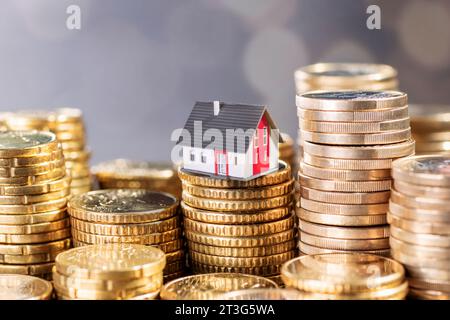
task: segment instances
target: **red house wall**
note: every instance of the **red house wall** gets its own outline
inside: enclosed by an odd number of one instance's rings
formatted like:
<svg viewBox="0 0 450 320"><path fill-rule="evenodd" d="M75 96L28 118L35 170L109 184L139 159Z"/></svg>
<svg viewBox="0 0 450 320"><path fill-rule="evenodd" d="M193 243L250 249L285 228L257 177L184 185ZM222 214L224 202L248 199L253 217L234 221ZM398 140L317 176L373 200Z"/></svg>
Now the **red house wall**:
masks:
<svg viewBox="0 0 450 320"><path fill-rule="evenodd" d="M267 171L269 167L270 145L269 136L270 138L270 128L267 120L266 115L263 115L258 125L256 133L258 137L257 143L253 145L253 176ZM264 140L264 130L265 128L267 133ZM266 154L266 158L264 158L264 154Z"/></svg>

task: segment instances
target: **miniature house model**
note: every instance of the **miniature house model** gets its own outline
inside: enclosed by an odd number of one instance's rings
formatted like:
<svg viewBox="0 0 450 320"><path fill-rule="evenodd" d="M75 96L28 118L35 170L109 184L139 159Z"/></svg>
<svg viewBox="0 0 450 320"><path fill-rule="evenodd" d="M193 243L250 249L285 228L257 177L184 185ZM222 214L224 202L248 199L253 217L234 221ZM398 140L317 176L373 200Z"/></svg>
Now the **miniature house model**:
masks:
<svg viewBox="0 0 450 320"><path fill-rule="evenodd" d="M196 102L183 130L191 138L177 142L182 146L183 160L183 169L189 171L220 177L247 180L278 170L278 143L280 139L279 133L265 106L261 106L237 104L227 104L216 101L212 102Z"/></svg>

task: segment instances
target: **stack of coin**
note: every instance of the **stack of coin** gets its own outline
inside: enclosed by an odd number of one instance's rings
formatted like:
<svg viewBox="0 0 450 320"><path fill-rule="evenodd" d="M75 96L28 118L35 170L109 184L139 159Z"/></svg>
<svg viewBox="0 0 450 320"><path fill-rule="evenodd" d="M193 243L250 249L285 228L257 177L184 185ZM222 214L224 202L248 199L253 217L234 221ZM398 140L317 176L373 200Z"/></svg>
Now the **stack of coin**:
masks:
<svg viewBox="0 0 450 320"><path fill-rule="evenodd" d="M387 215L391 184L391 164L394 159L414 154L414 142L411 138L406 94L393 91L316 91L297 96L299 123L303 141L304 153L300 166L299 178L301 187L301 202L297 210L300 232L300 251L306 254L315 254L342 251L357 251L385 255L389 255L389 227L387 223Z"/></svg>
<svg viewBox="0 0 450 320"><path fill-rule="evenodd" d="M58 299L71 300L79 299L86 300L111 300L134 299L154 299L159 295L159 291L163 283L163 271L165 264L165 254L159 249L147 246L134 244L104 244L87 246L71 249L57 256L55 266L53 270L53 282Z"/></svg>
<svg viewBox="0 0 450 320"><path fill-rule="evenodd" d="M220 296L220 300L259 300L257 301L266 300L325 300L324 295L316 295L304 292L299 291L294 289L282 289L284 288L272 289L260 288L258 289L246 289L228 292Z"/></svg>
<svg viewBox="0 0 450 320"><path fill-rule="evenodd" d="M66 210L68 197L70 193L70 178L66 173L65 165L61 147L53 133L32 131L9 131L0 133L0 273L28 274L47 278L51 277L51 271L56 255L70 247L70 223Z"/></svg>
<svg viewBox="0 0 450 320"><path fill-rule="evenodd" d="M163 286L160 295L161 299L166 300L211 300L220 299L220 296L227 292L238 290L247 289L277 288L277 284L267 278L251 275L235 273L211 273L209 274L202 274L184 277L170 282Z"/></svg>
<svg viewBox="0 0 450 320"><path fill-rule="evenodd" d="M175 197L169 194L140 189L106 189L86 193L72 197L69 202L69 212L71 221L74 246L82 246L92 244L117 243L129 243L153 246L157 247L166 253L167 264L164 273L164 280L167 281L182 276L185 267L184 244L182 238L182 233L178 208L179 202Z"/></svg>
<svg viewBox="0 0 450 320"><path fill-rule="evenodd" d="M289 164L292 169L292 171L295 171L295 168L298 162L297 161L296 154L294 146L294 142L292 138L287 134L285 133L281 133L280 135L283 141L279 143L279 159Z"/></svg>
<svg viewBox="0 0 450 320"><path fill-rule="evenodd" d="M283 263L295 256L294 223L294 217L292 213L293 189L290 166L280 160L279 171L247 181L224 179L193 173L180 169L179 174L182 181L183 190L181 207L184 215L185 234L188 241L190 262L194 273L230 272L244 273L262 276L278 276L280 267Z"/></svg>
<svg viewBox="0 0 450 320"><path fill-rule="evenodd" d="M412 296L425 299L450 299L450 156L440 155L431 155L429 156L417 156L395 161L393 167L394 186L389 209L388 220L391 226L391 251L392 257L403 264L406 269Z"/></svg>
<svg viewBox="0 0 450 320"><path fill-rule="evenodd" d="M409 106L411 117L411 125L413 136L416 141L416 154L427 154L450 153L450 106L446 105L411 105Z"/></svg>
<svg viewBox="0 0 450 320"><path fill-rule="evenodd" d="M4 122L9 130L40 130L53 132L62 146L67 167L70 171L72 180L71 185L71 194L77 194L86 192L91 190L91 179L89 169L89 163L90 153L86 147L86 143L85 128L81 110L69 108L61 108L53 111L44 111L28 110L20 111L4 116Z"/></svg>
<svg viewBox="0 0 450 320"><path fill-rule="evenodd" d="M117 159L98 164L93 167L92 171L96 178L101 189L146 189L170 193L181 199L181 183L173 165L169 163L157 163L141 161L135 161L123 159Z"/></svg>
<svg viewBox="0 0 450 320"><path fill-rule="evenodd" d="M397 73L395 69L388 65L376 64L344 63L316 63L318 64L309 65L296 70L294 75L295 79L296 91L298 95L311 91L318 90L396 90L398 86Z"/></svg>
<svg viewBox="0 0 450 320"><path fill-rule="evenodd" d="M53 288L51 282L35 277L26 275L6 274L0 274L0 300L47 300L51 299Z"/></svg>
<svg viewBox="0 0 450 320"><path fill-rule="evenodd" d="M288 288L294 288L303 292L319 295L326 295L322 299L345 300L400 300L405 298L408 292L408 284L405 278L405 271L401 264L393 260L375 255L354 253L329 253L331 254L307 255L292 260L283 265L281 273L282 278Z"/></svg>

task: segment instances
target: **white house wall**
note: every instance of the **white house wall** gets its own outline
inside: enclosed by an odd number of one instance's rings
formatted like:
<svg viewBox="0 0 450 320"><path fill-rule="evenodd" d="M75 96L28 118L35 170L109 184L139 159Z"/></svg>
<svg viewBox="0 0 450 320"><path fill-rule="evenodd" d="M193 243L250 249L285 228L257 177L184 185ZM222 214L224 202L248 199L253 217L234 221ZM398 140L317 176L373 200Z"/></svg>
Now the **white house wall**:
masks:
<svg viewBox="0 0 450 320"><path fill-rule="evenodd" d="M205 149L183 146L183 165L185 169L190 170L197 171L206 172L214 174L215 172L215 163L214 150L210 149ZM190 158L191 151L194 152L195 158L194 162L191 161ZM201 160L201 156L203 154L207 158L204 164Z"/></svg>
<svg viewBox="0 0 450 320"><path fill-rule="evenodd" d="M228 152L229 175L234 177L245 178L247 172L246 168L248 167L248 161L246 161L246 155L241 153ZM236 165L236 161L237 159L237 163Z"/></svg>
<svg viewBox="0 0 450 320"><path fill-rule="evenodd" d="M269 139L269 151L269 170L273 168L278 168L279 150L278 143L273 140L275 139Z"/></svg>

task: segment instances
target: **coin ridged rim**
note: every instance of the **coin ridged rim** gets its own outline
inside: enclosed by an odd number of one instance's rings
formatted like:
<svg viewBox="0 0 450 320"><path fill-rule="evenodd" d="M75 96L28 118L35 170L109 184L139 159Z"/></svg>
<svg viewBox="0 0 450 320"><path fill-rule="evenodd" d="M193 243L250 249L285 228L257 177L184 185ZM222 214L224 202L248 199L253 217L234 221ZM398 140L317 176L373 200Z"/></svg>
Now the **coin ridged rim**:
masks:
<svg viewBox="0 0 450 320"><path fill-rule="evenodd" d="M68 217L56 221L46 222L36 224L22 225L0 225L0 234L8 234L29 235L34 234L47 233L63 229L70 227L70 221Z"/></svg>
<svg viewBox="0 0 450 320"><path fill-rule="evenodd" d="M174 229L161 233L157 233L135 236L122 236L102 235L92 234L84 232L72 227L72 235L74 240L78 240L86 243L95 244L122 243L138 244L149 245L158 244L163 242L167 242L175 240L181 237L182 232L181 228Z"/></svg>
<svg viewBox="0 0 450 320"><path fill-rule="evenodd" d="M164 269L163 275L168 275L173 273L178 272L184 271L185 267L185 260L183 259L184 260L180 260L166 264L165 268Z"/></svg>
<svg viewBox="0 0 450 320"><path fill-rule="evenodd" d="M426 197L413 197L407 196L401 193L400 193L393 189L391 192L391 201L404 206L409 207L420 209L431 210L440 210L444 212L450 211L450 200L442 199L437 199Z"/></svg>
<svg viewBox="0 0 450 320"><path fill-rule="evenodd" d="M413 288L409 287L409 293L410 297L414 299L431 300L450 300L450 293L442 292L443 291L430 290L426 290Z"/></svg>
<svg viewBox="0 0 450 320"><path fill-rule="evenodd" d="M302 231L312 235L329 238L342 239L362 240L365 239L375 239L386 238L390 236L389 227L388 225L381 226L353 227L332 226L313 223L301 220L299 222L299 229Z"/></svg>
<svg viewBox="0 0 450 320"><path fill-rule="evenodd" d="M18 245L6 244L0 244L0 254L17 255L30 255L44 253L58 252L66 249L70 248L71 242L71 238L60 240L52 242L28 245L24 245L16 244Z"/></svg>
<svg viewBox="0 0 450 320"><path fill-rule="evenodd" d="M347 253L350 251L346 250L330 249L312 246L301 241L298 241L298 247L301 252L301 253L309 255L323 254L336 253ZM390 249L382 249L380 250L366 250L356 251L359 253L369 254L373 254L390 258Z"/></svg>
<svg viewBox="0 0 450 320"><path fill-rule="evenodd" d="M11 131L15 134L29 134L34 133L32 134L37 134L48 137L49 141L45 143L40 143L36 145L23 148L0 148L0 158L7 158L28 157L44 153L48 153L59 149L60 145L54 134L50 132L46 131L28 131L24 130L22 131Z"/></svg>
<svg viewBox="0 0 450 320"><path fill-rule="evenodd" d="M387 180L391 179L391 170L387 169L363 170L342 170L322 168L317 167L309 165L301 161L300 167L302 174L307 176L311 178L315 178L323 180L332 180L355 181L370 181Z"/></svg>
<svg viewBox="0 0 450 320"><path fill-rule="evenodd" d="M446 248L426 246L414 244L400 240L391 235L390 240L390 244L392 251L400 251L406 254L415 256L419 259L429 258L433 259L437 259L442 260L440 259L450 260L450 249Z"/></svg>
<svg viewBox="0 0 450 320"><path fill-rule="evenodd" d="M308 121L315 121L338 122L354 122L358 123L367 122L380 122L392 120L408 118L409 117L408 106L402 107L377 111L341 111L343 112L335 111L329 112L331 111L308 110L300 108L297 108L297 113L298 117Z"/></svg>
<svg viewBox="0 0 450 320"><path fill-rule="evenodd" d="M450 281L446 280L423 279L416 278L408 278L408 282L410 286L411 287L420 289L425 290L434 290L439 291L450 292Z"/></svg>
<svg viewBox="0 0 450 320"><path fill-rule="evenodd" d="M448 270L448 266L450 263L450 259L434 259L430 257L422 257L408 253L403 252L395 249L391 249L391 254L392 258L398 261L407 267L411 267L411 266L419 268L433 268L445 270Z"/></svg>
<svg viewBox="0 0 450 320"><path fill-rule="evenodd" d="M305 186L301 186L301 190L300 193L303 198L310 200L321 202L339 204L372 204L385 203L389 201L390 195L390 191L370 192L358 192L344 192L324 191L308 188Z"/></svg>
<svg viewBox="0 0 450 320"><path fill-rule="evenodd" d="M416 278L420 279L439 280L450 281L450 272L447 270L442 270L431 268L421 268L406 266L407 273L408 277Z"/></svg>
<svg viewBox="0 0 450 320"><path fill-rule="evenodd" d="M450 131L434 132L429 133L428 131L426 132L421 132L414 129L414 139L415 137L417 143L420 144L431 142L441 142L450 141ZM411 122L413 122L413 119L411 119Z"/></svg>
<svg viewBox="0 0 450 320"><path fill-rule="evenodd" d="M198 243L190 241L188 243L189 250L204 254L216 256L239 257L259 257L279 254L290 251L295 250L296 246L296 241L293 239L279 244L274 244L269 246L249 247L225 247L211 246Z"/></svg>
<svg viewBox="0 0 450 320"><path fill-rule="evenodd" d="M356 90L375 90L379 91L390 90L398 90L399 80L394 78L378 82L350 83L330 84L325 84L319 85L311 83L296 81L295 86L297 96L310 91L322 90L326 89L330 91L343 90L347 90L351 89Z"/></svg>
<svg viewBox="0 0 450 320"><path fill-rule="evenodd" d="M64 157L60 159L44 163L38 165L23 167L0 167L0 175L2 178L21 177L34 176L38 175L47 174L51 171L55 169L65 169L65 164Z"/></svg>
<svg viewBox="0 0 450 320"><path fill-rule="evenodd" d="M54 261L49 263L34 264L26 265L8 265L0 264L0 273L15 274L20 274L37 276L50 273L54 265Z"/></svg>
<svg viewBox="0 0 450 320"><path fill-rule="evenodd" d="M202 209L232 212L233 211L249 211L266 210L289 205L293 199L293 194L291 193L280 196L279 197L267 198L263 201L258 200L254 199L250 200L223 200L203 198L197 197L190 194L183 190L182 197L183 201L190 206Z"/></svg>
<svg viewBox="0 0 450 320"><path fill-rule="evenodd" d="M300 207L310 211L321 213L333 214L337 214L350 216L371 215L375 215L386 214L388 210L389 204L387 203L376 204L358 205L348 204L350 205L342 204L336 204L324 203L303 198L300 198Z"/></svg>
<svg viewBox="0 0 450 320"><path fill-rule="evenodd" d="M325 225L355 227L376 226L380 225L387 224L387 219L386 215L382 214L378 215L358 215L350 216L334 214L319 213L306 210L302 208L297 208L297 217L304 221Z"/></svg>
<svg viewBox="0 0 450 320"><path fill-rule="evenodd" d="M446 212L438 210L433 210L413 208L407 207L399 204L395 202L391 199L389 203L389 210L391 214L399 218L412 220L424 222L450 223L450 215Z"/></svg>
<svg viewBox="0 0 450 320"><path fill-rule="evenodd" d="M446 235L450 236L450 223L441 223L420 221L402 218L396 216L389 212L388 211L387 219L388 223L396 227L412 233L417 233L437 235Z"/></svg>
<svg viewBox="0 0 450 320"><path fill-rule="evenodd" d="M187 240L206 245L225 247L248 247L265 246L277 244L285 242L295 238L295 230L291 229L286 231L274 234L262 236L254 237L237 237L215 236L198 233L187 230L186 229L185 236Z"/></svg>
<svg viewBox="0 0 450 320"><path fill-rule="evenodd" d="M408 98L407 94L399 91L389 90L319 90L315 91L311 91L300 95L296 95L296 106L305 109L329 111L353 111L372 110L396 108L405 106L408 102ZM345 93L369 92L378 93L387 93L393 95L390 97L385 97L349 99L338 99L313 97L313 95L317 95L323 93L339 93Z"/></svg>
<svg viewBox="0 0 450 320"><path fill-rule="evenodd" d="M68 216L66 212L66 207L58 210L41 213L17 215L0 214L0 225L20 225L37 224L47 222L51 222L55 221L60 220Z"/></svg>
<svg viewBox="0 0 450 320"><path fill-rule="evenodd" d="M31 157L6 158L0 158L0 167L5 168L13 168L17 169L22 168L30 168L36 166L44 165L49 162L59 161L65 158L62 149L61 149L47 153L37 154Z"/></svg>
<svg viewBox="0 0 450 320"><path fill-rule="evenodd" d="M70 187L71 180L70 175L65 175L65 176L53 181L46 182L33 185L20 186L6 185L0 185L0 195L7 195L12 196L23 195L44 194L50 192L58 191Z"/></svg>
<svg viewBox="0 0 450 320"><path fill-rule="evenodd" d="M294 228L294 217L293 215L278 221L258 224L242 225L223 225L206 223L193 220L186 218L183 220L185 230L203 234L216 236L245 237L252 237L268 235L285 231Z"/></svg>
<svg viewBox="0 0 450 320"><path fill-rule="evenodd" d="M450 236L443 235L425 234L415 233L404 230L393 225L391 225L391 232L392 236L401 241L416 245L428 247L429 246L433 247L437 247L448 248L450 251Z"/></svg>
<svg viewBox="0 0 450 320"><path fill-rule="evenodd" d="M450 150L450 147L448 141L441 142L429 141L425 143L417 143L416 150L417 153L425 154L429 154L441 152L446 152L447 154Z"/></svg>
<svg viewBox="0 0 450 320"><path fill-rule="evenodd" d="M172 240L167 242L163 242L158 244L152 244L151 246L155 247L167 253L178 251L183 249L184 245L184 241L180 238L181 239ZM88 243L81 241L77 240L73 240L73 243L74 247L77 247L91 245L94 243Z"/></svg>
<svg viewBox="0 0 450 320"><path fill-rule="evenodd" d="M303 144L304 152L316 156L328 158L351 159L383 159L404 157L414 153L415 141L411 139L404 142L384 145L364 146L335 146L315 144L304 140Z"/></svg>
<svg viewBox="0 0 450 320"><path fill-rule="evenodd" d="M224 224L234 225L237 224L243 224L262 223L276 221L286 217L292 210L292 204L289 206L251 213L243 213L235 212L231 213L210 211L194 208L189 206L182 201L181 203L181 207L184 216L190 219L207 223Z"/></svg>
<svg viewBox="0 0 450 320"><path fill-rule="evenodd" d="M423 156L416 156L397 160L393 162L392 170L394 179L396 179L414 184L421 185L429 186L446 187L450 187L450 175L447 175L435 173L429 173L415 172L408 169L410 164L413 162L419 161L423 159L445 159L449 160L450 158L445 156L429 155L425 155Z"/></svg>
<svg viewBox="0 0 450 320"><path fill-rule="evenodd" d="M343 170L366 170L387 169L391 169L392 165L393 159L341 159L329 158L317 156L304 152L302 161L310 165L318 167L325 168Z"/></svg>
<svg viewBox="0 0 450 320"><path fill-rule="evenodd" d="M13 299L30 300L50 300L53 290L51 282L35 277L26 275L14 274L0 274L0 282L3 283L9 278L13 278L14 285L13 287L6 285L9 290L6 294L9 299ZM26 289L33 290L33 292L29 292L28 296L24 296ZM28 282L27 284L21 283L20 279ZM18 286L19 283L23 286ZM16 291L17 295L13 294ZM16 290L18 290L21 292L17 292Z"/></svg>
<svg viewBox="0 0 450 320"><path fill-rule="evenodd" d="M245 181L241 180L216 178L204 175L197 174L189 172L181 168L178 170L178 174L181 180L189 183L195 185L206 187L231 188L243 188L260 187L278 184L285 182L291 178L291 169L289 165L284 162L280 160L279 163L279 170L275 172L267 174L251 180Z"/></svg>
<svg viewBox="0 0 450 320"><path fill-rule="evenodd" d="M54 180L59 179L65 176L67 172L64 166L59 168L56 168L52 170L45 173L31 176L13 177L0 177L0 184L5 185L15 185L19 186L26 185L40 184L41 183L50 182Z"/></svg>
<svg viewBox="0 0 450 320"><path fill-rule="evenodd" d="M370 133L366 134L352 133L326 133L306 131L307 130L300 129L301 140L319 144L339 145L346 146L365 145L369 146L374 145L385 145L404 142L411 138L411 128L397 131L389 131L381 133Z"/></svg>
<svg viewBox="0 0 450 320"><path fill-rule="evenodd" d="M5 264L21 265L34 264L40 263L53 262L58 254L59 254L65 250L62 250L58 252L39 253L27 255L18 255L0 254L0 263Z"/></svg>
<svg viewBox="0 0 450 320"><path fill-rule="evenodd" d="M450 200L450 188L446 188L429 186L422 186L394 179L394 189L399 192L407 196L416 197L428 197L433 198Z"/></svg>
<svg viewBox="0 0 450 320"><path fill-rule="evenodd" d="M66 197L70 195L70 188L60 190L56 191L38 195L34 195L12 196L4 196L0 195L0 206L7 205L25 205L45 202L55 200Z"/></svg>
<svg viewBox="0 0 450 320"><path fill-rule="evenodd" d="M0 242L8 244L31 244L36 243L51 242L64 239L70 237L70 228L65 228L67 229L62 229L45 233L29 234L0 234Z"/></svg>
<svg viewBox="0 0 450 320"><path fill-rule="evenodd" d="M223 188L224 189L218 188L202 187L189 184L185 182L182 183L183 190L194 196L212 199L229 200L245 200L278 197L290 193L293 189L294 180L292 179L287 182L267 187L241 189Z"/></svg>
<svg viewBox="0 0 450 320"><path fill-rule="evenodd" d="M305 232L301 231L299 237L300 241L313 246L318 247L329 249L344 250L350 250L363 251L372 250L389 249L389 238L367 239L347 239L327 238L319 236L312 235Z"/></svg>
<svg viewBox="0 0 450 320"><path fill-rule="evenodd" d="M281 265L271 265L256 267L258 266L250 267L229 267L215 266L203 264L195 261L191 262L194 273L202 273L200 274L209 273L215 273L219 272L226 273L242 273L251 275L266 276L276 275L280 273Z"/></svg>
<svg viewBox="0 0 450 320"><path fill-rule="evenodd" d="M0 214L12 214L10 215L19 214L26 214L41 213L61 209L66 207L68 201L67 197L43 202L24 205L0 205Z"/></svg>
<svg viewBox="0 0 450 320"><path fill-rule="evenodd" d="M325 191L350 192L354 192L358 193L365 192L376 192L387 191L391 189L392 181L391 179L382 180L362 181L347 181L331 180L320 179L308 176L299 171L298 174L300 185L308 187L314 189Z"/></svg>

